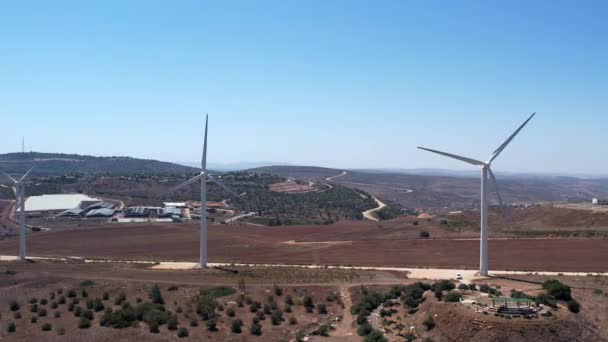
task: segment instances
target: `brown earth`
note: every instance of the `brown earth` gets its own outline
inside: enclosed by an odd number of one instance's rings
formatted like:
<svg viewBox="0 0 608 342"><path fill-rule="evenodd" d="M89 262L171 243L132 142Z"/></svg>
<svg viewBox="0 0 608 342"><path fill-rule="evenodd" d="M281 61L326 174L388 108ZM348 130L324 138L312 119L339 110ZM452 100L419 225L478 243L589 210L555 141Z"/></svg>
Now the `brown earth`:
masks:
<svg viewBox="0 0 608 342"><path fill-rule="evenodd" d="M329 226L305 226L284 228L237 225L233 226L211 225L209 235L209 254L211 262L266 263L297 264L420 267L476 269L478 262L478 242L474 239L421 239L399 238L398 228L379 228L377 224L345 223ZM28 253L32 256L77 256L94 258L152 260L196 261L198 257L198 227L194 224L124 224L34 233L28 237ZM491 268L495 270L604 272L608 270L608 239L498 239L489 241ZM17 239L10 238L0 242L2 254L17 255ZM302 241L341 241L341 244L286 244L289 240Z"/></svg>

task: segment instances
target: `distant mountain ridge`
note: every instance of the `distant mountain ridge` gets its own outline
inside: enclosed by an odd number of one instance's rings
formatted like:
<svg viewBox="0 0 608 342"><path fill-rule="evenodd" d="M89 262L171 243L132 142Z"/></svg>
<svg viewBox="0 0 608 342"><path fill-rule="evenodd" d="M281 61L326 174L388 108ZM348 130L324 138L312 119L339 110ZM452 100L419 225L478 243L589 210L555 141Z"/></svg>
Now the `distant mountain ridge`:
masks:
<svg viewBox="0 0 608 342"><path fill-rule="evenodd" d="M100 157L74 154L50 153L27 152L25 153L16 153L0 154L0 170L10 174L22 174L32 167L35 167L32 174L36 176L58 176L70 173L101 173L124 174L183 174L196 172L200 169L173 163L147 159L141 159L129 157L117 156Z"/></svg>

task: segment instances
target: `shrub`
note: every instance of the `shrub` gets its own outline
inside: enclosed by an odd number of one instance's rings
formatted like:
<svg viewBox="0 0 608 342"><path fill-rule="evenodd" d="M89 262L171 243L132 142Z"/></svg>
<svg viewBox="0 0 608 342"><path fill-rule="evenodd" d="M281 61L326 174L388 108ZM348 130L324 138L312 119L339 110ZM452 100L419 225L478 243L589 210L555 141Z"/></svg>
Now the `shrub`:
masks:
<svg viewBox="0 0 608 342"><path fill-rule="evenodd" d="M109 296L108 292L104 292L102 296L102 298L104 301L109 300Z"/></svg>
<svg viewBox="0 0 608 342"><path fill-rule="evenodd" d="M427 319L423 322L423 324L426 328L428 332L429 331L433 329L436 325L436 323L433 317L429 315Z"/></svg>
<svg viewBox="0 0 608 342"><path fill-rule="evenodd" d="M176 313L182 313L183 311L183 309L182 308L178 306L176 309Z"/></svg>
<svg viewBox="0 0 608 342"><path fill-rule="evenodd" d="M32 297L29 301L30 304L34 304L38 303L38 301L36 297Z"/></svg>
<svg viewBox="0 0 608 342"><path fill-rule="evenodd" d="M86 298L88 297L88 293L87 291L83 289L81 292L81 296L82 298Z"/></svg>
<svg viewBox="0 0 608 342"><path fill-rule="evenodd" d="M14 322L10 322L7 327L7 331L8 333L12 333L16 332L16 326Z"/></svg>
<svg viewBox="0 0 608 342"><path fill-rule="evenodd" d="M327 314L327 312L326 305L324 304L318 304L317 306L317 310L319 314Z"/></svg>
<svg viewBox="0 0 608 342"><path fill-rule="evenodd" d="M420 233L420 237L422 238L426 238L425 239L430 237L430 233L427 231L421 231Z"/></svg>
<svg viewBox="0 0 608 342"><path fill-rule="evenodd" d="M57 294L61 294L59 295L63 294L63 288L59 288L56 290Z"/></svg>
<svg viewBox="0 0 608 342"><path fill-rule="evenodd" d="M34 313L38 312L39 306L38 308L38 304L32 304L30 307L30 312Z"/></svg>
<svg viewBox="0 0 608 342"><path fill-rule="evenodd" d="M259 320L264 320L266 319L265 314L263 311L260 311L256 312L256 318Z"/></svg>
<svg viewBox="0 0 608 342"><path fill-rule="evenodd" d="M209 318L211 319L207 320L205 324L208 330L209 331L214 332L218 330L217 327L217 319L215 318Z"/></svg>
<svg viewBox="0 0 608 342"><path fill-rule="evenodd" d="M367 321L362 324L360 324L358 329L357 330L358 335L361 336L365 336L369 335L372 331L373 329L370 324Z"/></svg>
<svg viewBox="0 0 608 342"><path fill-rule="evenodd" d="M75 317L79 317L81 316L82 310L80 306L75 306L73 312Z"/></svg>
<svg viewBox="0 0 608 342"><path fill-rule="evenodd" d="M60 305L64 305L66 302L66 297L64 296L60 296L58 300L58 304Z"/></svg>
<svg viewBox="0 0 608 342"><path fill-rule="evenodd" d="M302 330L298 330L296 334L296 341L299 342L303 342L306 336L305 332Z"/></svg>
<svg viewBox="0 0 608 342"><path fill-rule="evenodd" d="M78 328L81 329L87 329L91 327L91 323L90 320L83 316L82 318L81 316L78 324Z"/></svg>
<svg viewBox="0 0 608 342"><path fill-rule="evenodd" d="M74 305L75 304L71 303L69 304L68 305L68 311L71 312L74 310Z"/></svg>
<svg viewBox="0 0 608 342"><path fill-rule="evenodd" d="M287 295L285 298L285 304L289 305L293 305L294 304L293 299L291 295Z"/></svg>
<svg viewBox="0 0 608 342"><path fill-rule="evenodd" d="M149 332L152 333L160 333L159 327L158 323L154 322L150 322L148 326L149 326Z"/></svg>
<svg viewBox="0 0 608 342"><path fill-rule="evenodd" d="M571 292L571 288L557 280L553 279L554 280L548 280L543 283L543 288L547 290L547 293L552 296L559 300L568 301L572 299Z"/></svg>
<svg viewBox="0 0 608 342"><path fill-rule="evenodd" d="M168 291L176 291L178 290L178 286L174 285L172 285L168 287Z"/></svg>
<svg viewBox="0 0 608 342"><path fill-rule="evenodd" d="M380 331L374 329L370 334L365 337L364 342L386 342L387 340ZM410 333L409 333L405 335L405 340L409 341L413 341L415 340L415 336Z"/></svg>
<svg viewBox="0 0 608 342"><path fill-rule="evenodd" d="M445 301L448 302L459 302L462 297L462 293L461 292L456 290L453 290L449 292L448 293L445 297Z"/></svg>
<svg viewBox="0 0 608 342"><path fill-rule="evenodd" d="M69 291L68 289L67 296L69 298L75 298L76 296L76 291L74 289L70 289Z"/></svg>
<svg viewBox="0 0 608 342"><path fill-rule="evenodd" d="M250 312L253 312L251 313L258 311L260 309L261 305L259 302L255 301L250 304Z"/></svg>
<svg viewBox="0 0 608 342"><path fill-rule="evenodd" d="M124 292L120 292L115 299L114 302L115 305L120 305L126 300L126 296Z"/></svg>
<svg viewBox="0 0 608 342"><path fill-rule="evenodd" d="M292 307L289 305L285 305L284 310L285 313L291 313L292 311Z"/></svg>
<svg viewBox="0 0 608 342"><path fill-rule="evenodd" d="M218 286L220 287L215 287L207 289L201 289L198 293L202 296L208 296L214 299L231 295L236 293L236 290L230 287L224 286Z"/></svg>
<svg viewBox="0 0 608 342"><path fill-rule="evenodd" d="M50 331L52 330L52 326L51 323L44 323L42 326L42 331Z"/></svg>
<svg viewBox="0 0 608 342"><path fill-rule="evenodd" d="M57 309L58 305L57 302L53 301L52 303L51 301L50 308L53 309Z"/></svg>
<svg viewBox="0 0 608 342"><path fill-rule="evenodd" d="M330 329L328 325L326 324L321 324L314 333L315 335L324 336L329 336L329 331Z"/></svg>
<svg viewBox="0 0 608 342"><path fill-rule="evenodd" d="M154 284L149 292L149 298L153 304L163 304L165 303L160 290L159 286L156 284Z"/></svg>
<svg viewBox="0 0 608 342"><path fill-rule="evenodd" d="M283 316L281 311L277 310L276 310L272 312L271 317L271 321L273 325L280 325L284 320Z"/></svg>
<svg viewBox="0 0 608 342"><path fill-rule="evenodd" d="M9 302L9 306L10 310L14 312L14 311L18 311L20 308L19 304L14 300L13 300Z"/></svg>
<svg viewBox="0 0 608 342"><path fill-rule="evenodd" d="M179 328L177 334L178 338L184 338L189 336L189 333L187 328L181 327L183 328Z"/></svg>
<svg viewBox="0 0 608 342"><path fill-rule="evenodd" d="M278 286L275 284L274 283L273 290L275 295L279 297L283 295L283 289Z"/></svg>
<svg viewBox="0 0 608 342"><path fill-rule="evenodd" d="M87 300L85 304L85 307L88 309L93 309L94 304L93 300Z"/></svg>
<svg viewBox="0 0 608 342"><path fill-rule="evenodd" d="M44 298L43 297L40 301L40 305L44 305L43 306L48 304L48 300Z"/></svg>
<svg viewBox="0 0 608 342"><path fill-rule="evenodd" d="M571 312L576 313L580 312L581 307L577 300L572 299L567 302L568 308Z"/></svg>
<svg viewBox="0 0 608 342"><path fill-rule="evenodd" d="M91 280L85 280L80 283L81 288L82 287L89 287L94 285L94 282Z"/></svg>
<svg viewBox="0 0 608 342"><path fill-rule="evenodd" d="M191 327L197 327L198 325L198 319L195 317L193 317L191 318L189 323Z"/></svg>
<svg viewBox="0 0 608 342"><path fill-rule="evenodd" d="M243 322L239 319L237 319L232 321L231 328L232 333L240 334L242 332L242 328Z"/></svg>
<svg viewBox="0 0 608 342"><path fill-rule="evenodd" d="M39 317L46 317L47 315L47 310L44 308L40 308L37 313Z"/></svg>
<svg viewBox="0 0 608 342"><path fill-rule="evenodd" d="M90 310L86 310L82 312L82 316L90 320L92 320L94 319L94 315L92 311Z"/></svg>
<svg viewBox="0 0 608 342"><path fill-rule="evenodd" d="M13 314L15 320L21 319L22 317L21 313L17 311L18 312L14 312L14 316Z"/></svg>
<svg viewBox="0 0 608 342"><path fill-rule="evenodd" d="M289 324L292 325L296 325L298 322L296 318L292 316L292 317L289 318Z"/></svg>
<svg viewBox="0 0 608 342"><path fill-rule="evenodd" d="M56 318L60 318L61 317L61 313L59 311L55 311L54 313L54 317Z"/></svg>
<svg viewBox="0 0 608 342"><path fill-rule="evenodd" d="M103 311L105 307L101 299L97 297L93 303L93 308L95 312L98 312Z"/></svg>
<svg viewBox="0 0 608 342"><path fill-rule="evenodd" d="M12 276L17 274L18 273L14 270L7 270L4 272L7 276L8 275Z"/></svg>
<svg viewBox="0 0 608 342"><path fill-rule="evenodd" d="M178 326L178 322L176 318L175 317L171 317L167 322L167 326L168 330L174 331L172 330L177 330Z"/></svg>
<svg viewBox="0 0 608 342"><path fill-rule="evenodd" d="M263 306L263 310L264 314L269 315L271 314L271 306L267 304L264 304Z"/></svg>
<svg viewBox="0 0 608 342"><path fill-rule="evenodd" d="M546 305L551 307L556 308L557 306L556 300L555 297L552 296L547 294L542 294L537 297L536 296L535 302L537 305L540 304Z"/></svg>
<svg viewBox="0 0 608 342"><path fill-rule="evenodd" d="M36 316L32 316L30 320L30 322L34 324L37 323L37 318Z"/></svg>
<svg viewBox="0 0 608 342"><path fill-rule="evenodd" d="M252 321L252 325L251 326L250 331L252 335L258 336L262 335L262 327L259 322L255 317Z"/></svg>

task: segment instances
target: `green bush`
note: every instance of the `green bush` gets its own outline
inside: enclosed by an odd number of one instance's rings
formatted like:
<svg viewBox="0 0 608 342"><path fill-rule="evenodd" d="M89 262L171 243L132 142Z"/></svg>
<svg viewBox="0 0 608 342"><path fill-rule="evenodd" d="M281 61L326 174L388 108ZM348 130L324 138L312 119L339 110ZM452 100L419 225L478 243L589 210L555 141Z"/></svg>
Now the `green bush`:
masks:
<svg viewBox="0 0 608 342"><path fill-rule="evenodd" d="M19 311L15 311L13 316L15 317L13 318L17 320L22 318L22 316L20 312Z"/></svg>
<svg viewBox="0 0 608 342"><path fill-rule="evenodd" d="M40 301L40 305L42 305L43 306L48 304L48 300L46 298L42 298Z"/></svg>
<svg viewBox="0 0 608 342"><path fill-rule="evenodd" d="M11 311L18 311L20 308L19 304L14 300L11 300L9 303L9 307Z"/></svg>
<svg viewBox="0 0 608 342"><path fill-rule="evenodd" d="M86 310L82 312L82 316L90 320L92 320L94 319L94 315L92 311L90 310Z"/></svg>
<svg viewBox="0 0 608 342"><path fill-rule="evenodd" d="M364 342L386 342L388 341L383 335L380 331L374 329L365 337ZM413 341L413 339L411 339L406 336L406 340L409 341Z"/></svg>
<svg viewBox="0 0 608 342"><path fill-rule="evenodd" d="M261 305L259 302L255 301L250 304L250 312L253 312L251 313L258 311L260 309Z"/></svg>
<svg viewBox="0 0 608 342"><path fill-rule="evenodd" d="M280 325L284 320L283 316L281 311L277 310L274 310L271 315L271 319L272 325Z"/></svg>
<svg viewBox="0 0 608 342"><path fill-rule="evenodd" d="M250 333L253 335L258 336L262 335L262 327L260 324L258 319L254 318L252 321L252 324L250 329Z"/></svg>
<svg viewBox="0 0 608 342"><path fill-rule="evenodd" d="M94 285L94 282L91 280L85 280L80 283L81 288L82 287L90 287Z"/></svg>
<svg viewBox="0 0 608 342"><path fill-rule="evenodd" d="M69 291L68 289L67 296L69 298L75 298L76 296L76 291L74 289L70 289Z"/></svg>
<svg viewBox="0 0 608 342"><path fill-rule="evenodd" d="M571 292L571 288L557 280L553 279L552 280L548 280L543 283L543 288L548 291L546 292L550 295L554 297L559 300L568 301L572 299Z"/></svg>
<svg viewBox="0 0 608 342"><path fill-rule="evenodd" d="M428 332L429 331L435 328L436 324L435 320L434 319L430 314L425 321L424 320L423 324L426 328Z"/></svg>
<svg viewBox="0 0 608 342"><path fill-rule="evenodd" d="M36 316L32 316L30 320L30 321L32 324L36 324L37 322L37 318Z"/></svg>
<svg viewBox="0 0 608 342"><path fill-rule="evenodd" d="M66 302L66 297L64 296L60 296L58 300L58 304L60 305L64 305Z"/></svg>
<svg viewBox="0 0 608 342"><path fill-rule="evenodd" d="M173 316L167 322L167 326L168 330L174 331L172 330L177 330L178 326L178 322L177 318Z"/></svg>
<svg viewBox="0 0 608 342"><path fill-rule="evenodd" d="M14 322L10 322L7 327L7 331L8 333L12 333L16 332L16 326Z"/></svg>
<svg viewBox="0 0 608 342"><path fill-rule="evenodd" d="M82 318L81 316L79 321L78 328L80 329L87 329L91 327L91 323L90 320L83 316Z"/></svg>
<svg viewBox="0 0 608 342"><path fill-rule="evenodd" d="M189 333L187 328L181 327L183 328L179 328L177 334L178 338L184 338L189 336Z"/></svg>
<svg viewBox="0 0 608 342"><path fill-rule="evenodd" d="M220 287L215 287L207 289L200 289L199 294L201 296L208 296L214 299L231 295L236 293L236 290L230 287L222 286L218 286Z"/></svg>
<svg viewBox="0 0 608 342"><path fill-rule="evenodd" d="M278 286L275 283L273 287L274 294L278 297L282 296L283 294L283 289Z"/></svg>
<svg viewBox="0 0 608 342"><path fill-rule="evenodd" d="M227 316L230 317L234 317L236 313L235 312L234 308L228 308L226 311Z"/></svg>
<svg viewBox="0 0 608 342"><path fill-rule="evenodd" d="M163 304L165 303L160 290L159 286L156 284L154 284L149 292L149 298L153 304Z"/></svg>
<svg viewBox="0 0 608 342"><path fill-rule="evenodd" d="M373 328L367 321L361 324L360 324L357 330L358 335L361 336L365 336L369 335L372 332Z"/></svg>
<svg viewBox="0 0 608 342"><path fill-rule="evenodd" d="M83 289L81 292L81 297L84 298L88 298L88 293L87 291Z"/></svg>
<svg viewBox="0 0 608 342"><path fill-rule="evenodd" d="M36 297L32 297L29 301L30 304L34 304L38 303L38 299Z"/></svg>
<svg viewBox="0 0 608 342"><path fill-rule="evenodd" d="M555 308L557 307L556 299L552 296L547 294L542 294L535 298L535 304L539 305L540 304L546 305Z"/></svg>
<svg viewBox="0 0 608 342"><path fill-rule="evenodd" d="M96 298L93 303L93 307L92 307L95 312L99 312L104 310L105 308L104 304L103 303L102 299L98 298Z"/></svg>
<svg viewBox="0 0 608 342"><path fill-rule="evenodd" d="M51 301L50 308L53 309L57 309L58 305L57 302L53 301L52 303Z"/></svg>
<svg viewBox="0 0 608 342"><path fill-rule="evenodd" d="M317 305L317 309L318 313L323 315L327 314L327 310L326 305L321 303Z"/></svg>
<svg viewBox="0 0 608 342"><path fill-rule="evenodd" d="M445 297L445 301L448 302L459 302L462 297L462 293L461 292L456 290L451 290L453 291L448 292L446 296Z"/></svg>
<svg viewBox="0 0 608 342"><path fill-rule="evenodd" d="M120 305L126 300L126 296L124 292L120 292L115 299L114 302L115 305Z"/></svg>
<svg viewBox="0 0 608 342"><path fill-rule="evenodd" d="M102 296L102 298L104 301L109 300L109 296L108 292L104 292Z"/></svg>
<svg viewBox="0 0 608 342"><path fill-rule="evenodd" d="M329 336L329 331L330 329L328 325L326 324L321 324L317 329L314 333L315 335L324 336Z"/></svg>
<svg viewBox="0 0 608 342"><path fill-rule="evenodd" d="M291 295L286 295L285 298L285 304L290 305L294 305L293 299Z"/></svg>
<svg viewBox="0 0 608 342"><path fill-rule="evenodd" d="M73 312L75 317L80 317L82 312L82 308L79 306L75 306Z"/></svg>
<svg viewBox="0 0 608 342"><path fill-rule="evenodd" d="M42 326L42 331L50 331L52 330L52 326L51 323L44 323Z"/></svg>
<svg viewBox="0 0 608 342"><path fill-rule="evenodd" d="M217 319L214 317L209 319L205 322L205 324L208 330L209 331L213 332L218 331L217 326Z"/></svg>
<svg viewBox="0 0 608 342"><path fill-rule="evenodd" d="M567 302L568 308L571 312L576 313L580 312L581 307L577 300L572 299Z"/></svg>
<svg viewBox="0 0 608 342"><path fill-rule="evenodd" d="M427 231L421 231L420 234L420 238L430 238L430 233Z"/></svg>
<svg viewBox="0 0 608 342"><path fill-rule="evenodd" d="M292 307L289 305L285 305L284 308L283 312L284 311L286 313L291 313L292 311Z"/></svg>
<svg viewBox="0 0 608 342"><path fill-rule="evenodd" d="M178 290L178 286L174 285L170 285L172 286L169 286L167 290L173 292L173 291L177 291Z"/></svg>
<svg viewBox="0 0 608 342"><path fill-rule="evenodd" d="M37 313L39 317L46 317L47 315L47 310L44 308L40 308Z"/></svg>
<svg viewBox="0 0 608 342"><path fill-rule="evenodd" d="M237 320L233 320L231 324L231 329L232 333L240 334L242 332L242 328L243 322L239 319L235 319Z"/></svg>
<svg viewBox="0 0 608 342"><path fill-rule="evenodd" d="M289 318L289 324L292 325L296 325L298 322L296 318L292 316L292 317Z"/></svg>
<svg viewBox="0 0 608 342"><path fill-rule="evenodd" d="M150 322L148 326L149 326L149 332L152 333L160 333L159 327L158 323L154 322Z"/></svg>

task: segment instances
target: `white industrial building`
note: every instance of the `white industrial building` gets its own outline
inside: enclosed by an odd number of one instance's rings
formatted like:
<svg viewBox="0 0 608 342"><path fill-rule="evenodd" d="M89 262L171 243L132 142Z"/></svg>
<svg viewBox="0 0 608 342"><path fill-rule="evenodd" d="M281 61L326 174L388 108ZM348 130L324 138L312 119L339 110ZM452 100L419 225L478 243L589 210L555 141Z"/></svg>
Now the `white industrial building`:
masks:
<svg viewBox="0 0 608 342"><path fill-rule="evenodd" d="M81 194L53 194L49 195L31 196L26 199L25 204L25 210L28 215L36 214L34 213L62 212L69 209L78 208L82 202L98 202L102 200Z"/></svg>

